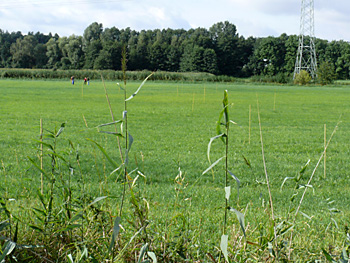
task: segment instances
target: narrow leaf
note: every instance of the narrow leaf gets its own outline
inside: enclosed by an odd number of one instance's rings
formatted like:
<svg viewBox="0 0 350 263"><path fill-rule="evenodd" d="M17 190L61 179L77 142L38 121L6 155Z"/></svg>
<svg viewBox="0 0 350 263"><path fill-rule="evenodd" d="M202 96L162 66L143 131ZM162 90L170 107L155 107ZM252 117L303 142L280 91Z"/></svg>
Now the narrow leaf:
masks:
<svg viewBox="0 0 350 263"><path fill-rule="evenodd" d="M148 256L152 259L153 263L157 263L157 260L156 256L154 252L147 252Z"/></svg>
<svg viewBox="0 0 350 263"><path fill-rule="evenodd" d="M88 207L93 205L98 202L105 199L106 197L107 199L107 196L104 196L96 198L93 202L91 202L88 206Z"/></svg>
<svg viewBox="0 0 350 263"><path fill-rule="evenodd" d="M134 140L130 133L128 133L128 138L129 138L128 142L129 140L128 151L130 152L131 147L134 141Z"/></svg>
<svg viewBox="0 0 350 263"><path fill-rule="evenodd" d="M302 169L301 169L297 178L296 179L297 182L299 182L302 176L305 172L310 162L310 159L309 159Z"/></svg>
<svg viewBox="0 0 350 263"><path fill-rule="evenodd" d="M72 254L68 254L67 257L70 263L74 263L74 260Z"/></svg>
<svg viewBox="0 0 350 263"><path fill-rule="evenodd" d="M8 254L9 256L15 248L16 247L16 243L15 243L11 241L7 241L4 246L2 255L0 255L0 262L5 262L5 258Z"/></svg>
<svg viewBox="0 0 350 263"><path fill-rule="evenodd" d="M116 124L123 122L122 120L118 120L116 121L104 124L98 125L97 128L98 128L111 125Z"/></svg>
<svg viewBox="0 0 350 263"><path fill-rule="evenodd" d="M28 159L34 166L36 168L42 173L45 175L46 175L46 172L42 169L41 168L33 159L28 156L27 157Z"/></svg>
<svg viewBox="0 0 350 263"><path fill-rule="evenodd" d="M222 133L221 130L221 125L223 125L221 121L224 115L226 107L224 108L223 108L219 115L219 121L218 119L216 129L217 135L218 135ZM221 139L224 143L224 139L222 138Z"/></svg>
<svg viewBox="0 0 350 263"><path fill-rule="evenodd" d="M145 83L148 79L150 77L155 73L153 72L147 77L146 78L141 84L137 90L127 99L124 101L128 101L135 97Z"/></svg>
<svg viewBox="0 0 350 263"><path fill-rule="evenodd" d="M229 201L231 193L231 187L229 186L227 187L225 187L225 197L227 201Z"/></svg>
<svg viewBox="0 0 350 263"><path fill-rule="evenodd" d="M244 235L246 238L245 226L244 219L244 215L240 212L237 210L233 208L229 208L230 211L235 212L239 222Z"/></svg>
<svg viewBox="0 0 350 263"><path fill-rule="evenodd" d="M81 224L70 224L72 225L68 225L68 226L57 231L58 232L62 232L69 231L73 229L81 227Z"/></svg>
<svg viewBox="0 0 350 263"><path fill-rule="evenodd" d="M138 263L141 263L143 258L145 254L148 249L149 244L147 243L141 248L139 256Z"/></svg>
<svg viewBox="0 0 350 263"><path fill-rule="evenodd" d="M300 211L298 212L308 219L311 220L312 218L306 214Z"/></svg>
<svg viewBox="0 0 350 263"><path fill-rule="evenodd" d="M63 131L65 127L65 123L62 123L60 129L59 130L55 136L57 138Z"/></svg>
<svg viewBox="0 0 350 263"><path fill-rule="evenodd" d="M119 137L123 137L124 136L120 133L115 132L103 131L99 131L99 133L103 133L108 134L115 135Z"/></svg>
<svg viewBox="0 0 350 263"><path fill-rule="evenodd" d="M96 142L88 138L86 139L94 143L100 150L105 156L107 159L113 166L118 167L119 165L110 157L102 146Z"/></svg>
<svg viewBox="0 0 350 263"><path fill-rule="evenodd" d="M226 89L224 92L223 107L224 107L225 121L225 125L227 126L229 123L228 106L228 92Z"/></svg>
<svg viewBox="0 0 350 263"><path fill-rule="evenodd" d="M282 189L286 181L290 179L297 179L294 177L286 177L283 182L281 186L281 192L282 190Z"/></svg>
<svg viewBox="0 0 350 263"><path fill-rule="evenodd" d="M205 170L202 174L203 175L207 173L209 171L221 161L225 156L224 156L220 158L212 164L211 165L210 167Z"/></svg>
<svg viewBox="0 0 350 263"><path fill-rule="evenodd" d="M5 221L0 222L0 231L1 231L6 228L6 227L10 225L11 224L7 221L9 220L5 220Z"/></svg>
<svg viewBox="0 0 350 263"><path fill-rule="evenodd" d="M120 226L119 226L121 218L120 217L116 217L115 222L114 220L114 224L113 231L111 241L109 248L109 251L113 251L112 250L115 244L115 242L120 230Z"/></svg>
<svg viewBox="0 0 350 263"><path fill-rule="evenodd" d="M220 248L225 258L225 261L228 262L229 262L228 257L228 250L227 252L228 246L228 235L222 235L221 238Z"/></svg>
<svg viewBox="0 0 350 263"><path fill-rule="evenodd" d="M210 155L211 145L213 141L223 136L224 136L223 132L222 134L220 134L211 138L208 144L207 155L209 161L210 163Z"/></svg>
<svg viewBox="0 0 350 263"><path fill-rule="evenodd" d="M328 261L331 262L336 262L328 252L323 248L322 249L323 253Z"/></svg>
<svg viewBox="0 0 350 263"><path fill-rule="evenodd" d="M228 170L227 170L229 173L233 178L233 180L234 178L237 184L237 189L238 199L239 197L239 191L240 185L240 181L233 173Z"/></svg>

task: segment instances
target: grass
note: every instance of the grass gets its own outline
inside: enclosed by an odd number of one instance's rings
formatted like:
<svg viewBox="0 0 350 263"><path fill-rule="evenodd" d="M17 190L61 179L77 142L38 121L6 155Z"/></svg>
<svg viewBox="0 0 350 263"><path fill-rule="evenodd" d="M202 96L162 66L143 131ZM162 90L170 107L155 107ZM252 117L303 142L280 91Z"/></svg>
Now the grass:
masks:
<svg viewBox="0 0 350 263"><path fill-rule="evenodd" d="M323 165L318 169L300 210L312 219L298 215L294 231L292 259L298 261L324 259L322 248L338 256L344 244L344 226L349 223L350 210L349 183L349 109L350 89L346 86L318 87L212 83L200 82L156 82L148 81L135 99L128 102L128 128L134 139L130 155L129 172L138 167L147 178L138 180L139 206L149 205L148 218L149 222L148 233L152 240L152 248L159 260L182 261L181 253L192 260L211 260L211 256L217 259L223 220L224 193L223 185L223 163L216 165L214 179L211 173L200 175L209 166L206 155L209 139L216 135L215 128L219 113L222 109L222 93L228 89L230 118L238 124L230 127L229 169L241 180L240 199L234 202L237 209L245 214L247 241L257 243L261 234L267 235L269 222L268 209L269 194L267 190L261 152L260 138L256 99L258 94L266 163L269 177L276 220L282 221L286 217L295 184L287 180L281 192L280 187L285 177L295 177L309 158L310 164L301 183L306 183L323 150L324 140L324 124L327 124L328 137L338 121L342 122L327 151L327 178L323 179ZM68 153L70 139L79 150L81 167L86 186L86 195L92 199L107 195L112 197L101 202L102 208L113 216L117 214L122 188L118 174L109 175L113 168L105 158L99 149L86 138L96 141L116 160L120 159L115 137L99 133L95 127L111 120L103 86L99 80L85 87L82 97L82 83L78 82L73 86L67 81L0 80L0 128L0 163L0 187L4 198L17 200L6 203L15 217L21 218L19 226L23 240L41 244L27 228L33 206L38 206L37 190L40 186L40 174L26 157L37 157L40 128L39 123L42 118L44 129L51 130L65 122L67 127L57 140L57 149ZM230 214L227 221L231 260L242 261L249 259L270 260L268 251L245 245L236 216ZM105 82L115 119L122 119L124 92L113 82ZM124 217L121 223L125 229L123 242L136 233L134 206L127 202ZM223 155L223 143L213 142L210 156L214 161ZM248 144L249 104L252 110L251 140ZM140 82L128 82L128 90L135 91ZM72 190L79 191L78 178L73 178ZM331 213L330 208L337 208L341 213ZM230 180L231 188L235 189L235 182ZM183 175L175 180L179 172L179 167ZM7 219L2 212L0 221ZM247 166L244 158L250 162L251 166ZM109 243L110 231L106 236ZM142 247L136 246L137 252Z"/></svg>

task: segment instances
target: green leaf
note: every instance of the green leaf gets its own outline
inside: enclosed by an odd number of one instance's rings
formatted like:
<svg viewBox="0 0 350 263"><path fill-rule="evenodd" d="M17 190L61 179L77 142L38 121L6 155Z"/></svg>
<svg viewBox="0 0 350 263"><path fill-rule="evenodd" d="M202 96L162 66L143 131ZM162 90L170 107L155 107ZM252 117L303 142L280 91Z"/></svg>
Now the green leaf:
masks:
<svg viewBox="0 0 350 263"><path fill-rule="evenodd" d="M13 239L14 242L17 243L18 237L18 221L17 221L15 229L15 231Z"/></svg>
<svg viewBox="0 0 350 263"><path fill-rule="evenodd" d="M281 192L282 190L282 189L286 181L290 179L297 179L294 177L286 177L283 182L281 186Z"/></svg>
<svg viewBox="0 0 350 263"><path fill-rule="evenodd" d="M240 181L233 173L228 170L227 170L229 173L233 178L233 180L234 178L237 184L237 189L238 199L239 197L239 191L240 185Z"/></svg>
<svg viewBox="0 0 350 263"><path fill-rule="evenodd" d="M221 238L220 248L225 258L225 261L228 262L229 262L228 257L228 235L222 235Z"/></svg>
<svg viewBox="0 0 350 263"><path fill-rule="evenodd" d="M60 129L59 130L55 136L57 138L63 131L65 127L65 123L62 123Z"/></svg>
<svg viewBox="0 0 350 263"><path fill-rule="evenodd" d="M296 179L297 182L299 182L302 176L305 172L308 166L309 166L310 160L311 159L309 159L302 169L301 169L297 178Z"/></svg>
<svg viewBox="0 0 350 263"><path fill-rule="evenodd" d="M147 252L148 256L152 259L153 263L157 263L157 260L156 256L154 252Z"/></svg>
<svg viewBox="0 0 350 263"><path fill-rule="evenodd" d="M49 149L53 150L53 146L51 144L38 140L33 140L33 141L43 145L44 146L48 147Z"/></svg>
<svg viewBox="0 0 350 263"><path fill-rule="evenodd" d="M336 262L328 252L323 248L322 249L323 253L328 261L331 262L335 263Z"/></svg>
<svg viewBox="0 0 350 263"><path fill-rule="evenodd" d="M124 136L120 133L115 132L103 131L99 131L99 133L102 133L114 135L120 137L124 138L122 137Z"/></svg>
<svg viewBox="0 0 350 263"><path fill-rule="evenodd" d="M142 263L141 262L145 254L148 249L149 244L147 243L141 248L139 256L138 263Z"/></svg>
<svg viewBox="0 0 350 263"><path fill-rule="evenodd" d="M246 238L245 226L244 219L244 215L240 212L237 210L233 208L229 208L230 211L235 212L239 222L244 235Z"/></svg>
<svg viewBox="0 0 350 263"><path fill-rule="evenodd" d="M5 220L5 221L0 222L0 231L1 231L6 228L6 227L10 225L11 224L7 221L9 220Z"/></svg>
<svg viewBox="0 0 350 263"><path fill-rule="evenodd" d="M2 250L3 252L1 256L0 254L0 262L5 262L5 257L11 254L16 247L16 243L15 243L11 241L6 241Z"/></svg>
<svg viewBox="0 0 350 263"><path fill-rule="evenodd" d="M210 155L211 145L213 141L219 138L224 136L226 134L221 133L223 134L220 134L211 138L208 144L207 155L209 161L210 163Z"/></svg>
<svg viewBox="0 0 350 263"><path fill-rule="evenodd" d="M96 142L88 138L86 139L94 143L100 150L105 156L107 159L113 166L118 167L119 165L110 157L102 146Z"/></svg>
<svg viewBox="0 0 350 263"><path fill-rule="evenodd" d="M81 227L81 224L73 224L66 226L66 227L59 230L56 232L62 232L69 231L73 229Z"/></svg>
<svg viewBox="0 0 350 263"><path fill-rule="evenodd" d="M120 217L116 217L114 221L113 234L112 232L111 242L109 248L109 252L111 252L115 244L115 242L119 233L120 229L120 226L119 226L121 218Z"/></svg>
<svg viewBox="0 0 350 263"><path fill-rule="evenodd" d="M68 254L67 257L70 263L74 263L74 260L71 254Z"/></svg>
<svg viewBox="0 0 350 263"><path fill-rule="evenodd" d="M123 122L122 120L118 120L116 121L104 124L98 125L97 128L98 128L111 125L117 124Z"/></svg>
<svg viewBox="0 0 350 263"><path fill-rule="evenodd" d="M345 248L343 248L340 260L341 263L348 263L349 261L349 257Z"/></svg>
<svg viewBox="0 0 350 263"><path fill-rule="evenodd" d="M130 152L132 144L133 144L134 140L130 133L128 133L128 139L129 137L128 143L129 141L128 148L129 153Z"/></svg>
<svg viewBox="0 0 350 263"><path fill-rule="evenodd" d="M102 196L95 199L95 200L88 205L88 207L91 206L96 203L102 200L103 200L109 196Z"/></svg>
<svg viewBox="0 0 350 263"><path fill-rule="evenodd" d="M217 135L218 135L222 134L221 127L221 125L223 125L227 126L221 122L222 119L224 115L225 111L226 108L222 109L222 110L219 115L219 121L218 119L216 129ZM225 143L224 139L223 138L222 136L221 140Z"/></svg>
<svg viewBox="0 0 350 263"><path fill-rule="evenodd" d="M29 225L29 227L42 233L45 231L41 228L37 226L33 225Z"/></svg>
<svg viewBox="0 0 350 263"><path fill-rule="evenodd" d="M28 159L34 166L36 168L42 173L45 175L46 175L46 172L42 169L41 168L33 159L28 156L27 157Z"/></svg>
<svg viewBox="0 0 350 263"><path fill-rule="evenodd" d="M148 79L149 78L155 73L153 72L148 76L147 76L145 80L144 80L136 91L127 99L124 101L128 101L135 97L145 83Z"/></svg>
<svg viewBox="0 0 350 263"><path fill-rule="evenodd" d="M201 174L203 175L207 173L209 171L221 161L225 156L224 156L220 158L212 164L211 163L210 167L209 167Z"/></svg>
<svg viewBox="0 0 350 263"><path fill-rule="evenodd" d="M306 214L301 211L299 211L299 213L308 219L311 220L312 218Z"/></svg>
<svg viewBox="0 0 350 263"><path fill-rule="evenodd" d="M231 193L231 187L229 186L227 187L225 187L225 197L227 201L229 201Z"/></svg>
<svg viewBox="0 0 350 263"><path fill-rule="evenodd" d="M224 92L223 107L224 107L225 121L225 125L228 126L229 122L228 107L228 92L226 89Z"/></svg>

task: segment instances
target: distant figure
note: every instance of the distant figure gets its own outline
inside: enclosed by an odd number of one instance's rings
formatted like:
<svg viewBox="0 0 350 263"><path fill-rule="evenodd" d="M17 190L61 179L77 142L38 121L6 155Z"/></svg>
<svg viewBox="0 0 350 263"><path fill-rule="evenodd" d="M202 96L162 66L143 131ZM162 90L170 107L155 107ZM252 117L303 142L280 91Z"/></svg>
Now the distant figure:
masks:
<svg viewBox="0 0 350 263"><path fill-rule="evenodd" d="M71 82L73 86L74 84L74 76L71 76Z"/></svg>
<svg viewBox="0 0 350 263"><path fill-rule="evenodd" d="M87 81L87 85L89 85L89 82L90 80L88 76Z"/></svg>
<svg viewBox="0 0 350 263"><path fill-rule="evenodd" d="M87 78L85 76L84 81L84 85L88 84L87 83Z"/></svg>

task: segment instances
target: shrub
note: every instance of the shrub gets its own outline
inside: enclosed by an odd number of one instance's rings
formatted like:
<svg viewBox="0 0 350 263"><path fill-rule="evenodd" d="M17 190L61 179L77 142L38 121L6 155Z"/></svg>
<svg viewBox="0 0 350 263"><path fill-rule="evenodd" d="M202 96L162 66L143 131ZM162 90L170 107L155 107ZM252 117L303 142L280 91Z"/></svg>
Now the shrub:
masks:
<svg viewBox="0 0 350 263"><path fill-rule="evenodd" d="M295 84L304 85L308 84L309 82L310 84L311 79L312 79L309 73L305 70L301 70L300 73L296 74L294 81Z"/></svg>

